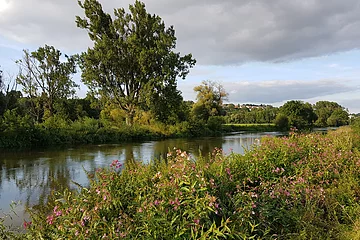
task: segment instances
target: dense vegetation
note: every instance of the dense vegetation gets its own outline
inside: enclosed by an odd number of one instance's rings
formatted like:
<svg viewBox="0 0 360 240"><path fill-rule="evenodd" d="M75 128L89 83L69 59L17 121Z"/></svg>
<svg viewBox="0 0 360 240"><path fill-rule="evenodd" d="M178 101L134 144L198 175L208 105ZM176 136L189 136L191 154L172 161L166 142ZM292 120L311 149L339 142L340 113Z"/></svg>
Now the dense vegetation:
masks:
<svg viewBox="0 0 360 240"><path fill-rule="evenodd" d="M10 90L11 82L7 81L7 88L0 92L0 148L24 148L78 144L118 142L122 141L154 139L170 137L189 137L218 134L225 131L238 131L242 130L263 131L288 130L291 126L300 129L315 127L338 126L349 124L349 114L345 109L336 103L324 101L318 102L314 106L300 101L289 101L280 108L269 106L257 106L258 108L239 107L232 104L223 105L223 101L227 94L219 84L207 81L194 89L198 92L197 102L186 102L180 97L180 102L176 108L163 107L167 110L162 112L162 108L151 108L137 109L134 114L131 127L126 122L127 114L122 110L110 98L98 95L97 97L90 93L84 99L59 97L59 91L52 101L47 98L48 94L41 91L31 93L34 95L23 96L20 91ZM69 89L64 92L64 96L68 95L71 91ZM24 75L20 75L21 79L25 79Z"/></svg>
<svg viewBox="0 0 360 240"><path fill-rule="evenodd" d="M240 128L238 124L268 124L282 130L288 130L291 126L300 129L306 128L347 125L349 121L349 113L337 103L322 101L313 105L299 101L290 101L279 108L269 106L253 108L231 104L223 105L228 95L223 86L213 81L204 81L193 89L197 94L197 102L184 101L177 87L177 79L184 79L196 62L191 54L182 55L174 51L176 47L175 29L171 26L167 28L160 17L147 12L144 3L137 1L129 7L129 13L122 8L115 9L113 14L106 13L97 0L79 1L79 5L84 11L84 17L76 16L76 23L79 28L86 30L93 46L85 52L71 56L64 54L53 46L46 45L32 52L25 50L22 58L16 61L19 67L19 72L16 77L6 76L0 71L0 148L39 147L66 144L76 144L114 142L129 140L170 137L190 137L202 135L212 135L233 129L244 129L244 125ZM75 96L77 86L72 77L81 69L81 80L90 89L86 97L82 99ZM260 129L252 126L248 129Z"/></svg>
<svg viewBox="0 0 360 240"><path fill-rule="evenodd" d="M125 166L115 159L109 169L99 169L94 173L89 173L90 187L80 187L79 192L67 191L50 195L47 209L30 210L31 220L24 223L25 233L11 233L0 223L0 239L198 239L360 239L360 202L360 118L350 119L347 110L335 102L321 101L313 105L299 101L289 101L279 108L270 106L244 106L223 103L228 94L220 84L208 80L193 89L197 94L197 102L185 102L177 88L177 79L186 77L195 62L190 53L182 56L174 51L176 44L175 30L171 27L167 28L159 16L148 14L144 4L138 1L129 7L129 14L123 9L115 9L113 15L104 12L100 3L95 0L78 1L85 14L84 18L77 17L77 26L86 30L94 44L87 52L72 56L64 55L54 47L46 45L32 52L25 50L23 58L17 61L19 73L15 80L0 73L0 148L39 147L52 145L98 143L169 137L209 135L243 128L288 130L291 126L297 129L347 125L351 121L353 128L345 127L326 134L301 134L293 131L288 137L263 139L260 146L255 146L244 155L232 154L225 156L219 148L209 156L196 159L179 149L169 152L166 159L159 159L147 165L133 161ZM83 82L89 87L89 92L83 100L74 96L77 85L71 78L81 68ZM16 85L21 86L21 91L17 91Z"/></svg>
<svg viewBox="0 0 360 240"><path fill-rule="evenodd" d="M123 166L116 159L108 169L99 169L93 174L89 174L91 182L89 187L80 189L79 193L67 191L55 194L47 209L31 213L31 222L24 222L27 232L23 235L14 235L10 232L2 231L2 238L10 237L24 239L112 239L116 238L135 239L288 239L359 239L359 232L360 162L360 128L345 127L327 134L304 134L292 133L287 137L263 139L261 146L256 146L244 155L232 154L225 157L220 149L216 149L209 157L196 159L181 150L175 150L168 153L167 158L148 165L133 162Z"/></svg>

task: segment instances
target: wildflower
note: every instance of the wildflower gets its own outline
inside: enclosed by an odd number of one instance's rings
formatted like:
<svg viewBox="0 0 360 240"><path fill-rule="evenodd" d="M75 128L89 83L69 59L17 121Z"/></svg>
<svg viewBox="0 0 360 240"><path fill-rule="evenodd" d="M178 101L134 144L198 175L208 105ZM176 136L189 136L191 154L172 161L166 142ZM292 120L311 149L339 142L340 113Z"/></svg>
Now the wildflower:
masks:
<svg viewBox="0 0 360 240"><path fill-rule="evenodd" d="M200 220L198 219L194 219L194 223L197 224L199 224Z"/></svg>
<svg viewBox="0 0 360 240"><path fill-rule="evenodd" d="M31 220L30 222L24 221L23 225L25 229L32 224Z"/></svg>
<svg viewBox="0 0 360 240"><path fill-rule="evenodd" d="M116 167L114 168L119 169L122 165L119 160L114 160L111 164L110 166L112 167Z"/></svg>
<svg viewBox="0 0 360 240"><path fill-rule="evenodd" d="M53 224L54 216L53 215L49 215L47 218L47 223L51 225Z"/></svg>
<svg viewBox="0 0 360 240"><path fill-rule="evenodd" d="M62 215L62 211L56 211L55 213L55 217L56 215L57 217Z"/></svg>

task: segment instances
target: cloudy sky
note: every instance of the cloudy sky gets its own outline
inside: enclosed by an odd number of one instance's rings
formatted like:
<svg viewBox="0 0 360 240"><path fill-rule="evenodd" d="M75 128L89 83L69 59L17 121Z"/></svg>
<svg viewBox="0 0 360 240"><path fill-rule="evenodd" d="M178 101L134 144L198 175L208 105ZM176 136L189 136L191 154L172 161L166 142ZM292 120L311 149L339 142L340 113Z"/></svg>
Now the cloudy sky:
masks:
<svg viewBox="0 0 360 240"><path fill-rule="evenodd" d="M200 84L202 80L212 80L220 82L229 93L229 102L238 103L264 103L278 106L287 101L295 99L314 103L320 100L336 101L353 112L360 112L360 0L216 0L144 0L147 10L162 17L167 25L174 25L178 39L177 50L184 54L191 53L197 60L197 64L185 81L179 81L179 87L185 99L195 100L193 87ZM86 32L76 27L75 15L83 15L82 10L77 4L77 0L0 0L0 65L7 74L14 75L17 71L14 61L21 58L22 49L35 50L44 44L53 45L65 53L71 54L84 51L90 43ZM134 1L126 0L100 0L105 10L111 13L113 8L127 7ZM84 96L86 89L82 84L79 95Z"/></svg>

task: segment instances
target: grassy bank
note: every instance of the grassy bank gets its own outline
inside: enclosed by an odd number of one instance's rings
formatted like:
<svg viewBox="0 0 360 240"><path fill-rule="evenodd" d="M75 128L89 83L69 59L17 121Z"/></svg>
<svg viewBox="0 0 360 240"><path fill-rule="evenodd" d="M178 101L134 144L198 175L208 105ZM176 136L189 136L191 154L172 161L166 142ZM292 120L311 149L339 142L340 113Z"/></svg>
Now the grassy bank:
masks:
<svg viewBox="0 0 360 240"><path fill-rule="evenodd" d="M43 123L39 124L33 124L30 119L22 118L16 118L0 126L0 149L38 148L58 146L89 144L93 144L116 143L130 141L137 141L152 140L168 138L187 138L203 136L217 136L227 132L240 131L275 131L275 125L251 124L242 124L222 125L220 121L210 121L209 123L201 122L183 122L172 125L167 125L159 123L155 123L150 125L138 125L128 126L123 123L117 123L89 118L84 118L73 122L54 117L49 119Z"/></svg>
<svg viewBox="0 0 360 240"><path fill-rule="evenodd" d="M234 131L232 132L239 131L260 132L267 132L278 131L277 126L276 128L275 124L270 124L266 123L264 124L226 124L223 126L225 131L229 132Z"/></svg>
<svg viewBox="0 0 360 240"><path fill-rule="evenodd" d="M115 239L119 238L132 239L357 239L360 222L360 170L359 135L349 128L342 128L326 135L318 134L299 135L295 134L280 138L265 138L261 145L248 152L244 156L236 154L224 156L220 149L215 149L209 160L193 158L179 149L169 153L166 160L147 165L136 162L123 166L116 161L107 169L98 169L95 174L90 176L91 184L89 188L83 188L79 194L69 192L53 195L57 200L48 206L45 217L42 213L32 212L32 223L24 223L28 230L27 235L11 236L23 239Z"/></svg>
<svg viewBox="0 0 360 240"><path fill-rule="evenodd" d="M215 126L199 122L183 122L172 125L167 125L159 123L148 125L142 125L136 124L132 126L128 126L123 123L117 123L89 118L84 118L73 122L55 118L49 119L45 122L40 124L34 124L28 119L15 118L13 122L8 122L0 126L0 148L8 149L31 148L73 145L90 144L116 143L130 141L135 141L152 140L168 138L208 136L220 135L223 132L220 124Z"/></svg>

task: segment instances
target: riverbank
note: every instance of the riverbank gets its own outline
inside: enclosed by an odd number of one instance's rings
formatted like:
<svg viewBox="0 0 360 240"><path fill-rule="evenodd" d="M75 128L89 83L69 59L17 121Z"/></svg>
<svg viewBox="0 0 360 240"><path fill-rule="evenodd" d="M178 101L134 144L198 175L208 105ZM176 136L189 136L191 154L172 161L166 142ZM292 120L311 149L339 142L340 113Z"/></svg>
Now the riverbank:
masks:
<svg viewBox="0 0 360 240"><path fill-rule="evenodd" d="M243 155L233 154L225 156L220 149L215 149L209 160L199 158L195 161L185 152L178 150L169 153L166 162L148 165L133 161L123 166L115 160L109 169L101 169L91 176L91 187L82 190L80 194L73 194L68 191L54 197L61 199L42 211L50 213L46 215L32 215L32 223L24 223L28 230L26 237L34 237L51 239L68 238L102 238L112 239L122 237L126 239L143 239L160 237L164 239L228 238L297 239L357 239L360 220L359 211L360 185L359 150L360 144L359 135L349 128L343 128L326 134L291 134L287 137L277 138L265 138L261 145Z"/></svg>
<svg viewBox="0 0 360 240"><path fill-rule="evenodd" d="M263 124L225 124L223 125L223 129L227 132L243 131L254 132L270 132L279 131L275 124L267 123Z"/></svg>
<svg viewBox="0 0 360 240"><path fill-rule="evenodd" d="M5 129L0 136L0 149L25 149L51 147L82 145L91 144L96 144L119 143L137 141L155 140L173 138L189 138L211 136L219 136L230 132L239 131L261 132L262 131L276 131L275 125L271 124L225 124L217 123L207 124L199 122L183 122L173 125L158 124L150 125L138 125L128 126L124 124L107 124L99 120L89 118L85 118L74 122L68 122L56 120L47 122L42 124L17 124L10 128Z"/></svg>

